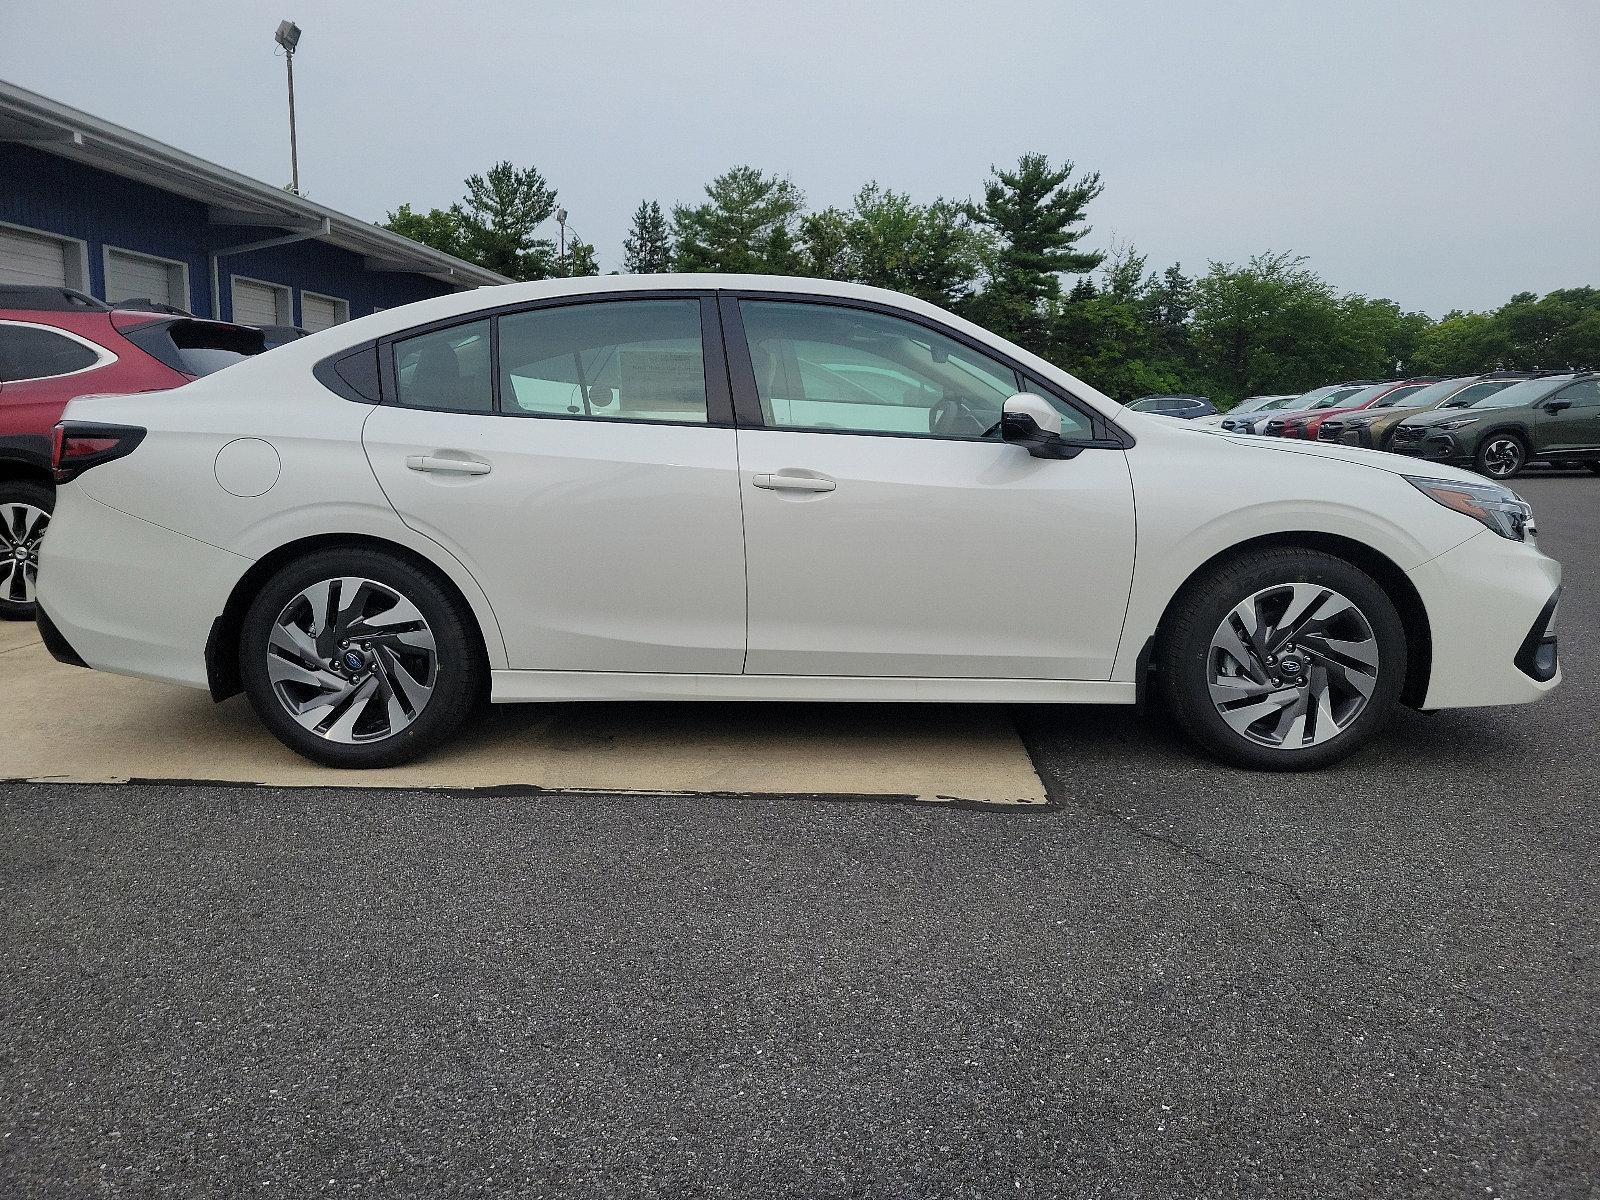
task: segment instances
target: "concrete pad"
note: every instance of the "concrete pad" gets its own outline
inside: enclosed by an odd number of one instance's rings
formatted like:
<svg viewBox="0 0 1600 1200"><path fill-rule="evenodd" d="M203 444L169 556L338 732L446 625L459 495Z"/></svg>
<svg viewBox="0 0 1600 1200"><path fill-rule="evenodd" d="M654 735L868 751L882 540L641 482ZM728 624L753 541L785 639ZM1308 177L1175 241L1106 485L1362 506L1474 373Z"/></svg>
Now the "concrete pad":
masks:
<svg viewBox="0 0 1600 1200"><path fill-rule="evenodd" d="M438 752L405 767L371 771L338 771L313 765L287 750L265 731L242 696L216 706L201 692L57 664L40 645L22 643L0 651L0 779L48 779L64 781L205 780L284 786L338 786L846 795L1014 805L1043 805L1045 792L1006 709L1000 706L653 703L498 706Z"/></svg>
<svg viewBox="0 0 1600 1200"><path fill-rule="evenodd" d="M0 620L0 654L20 647L40 643L40 638L37 626L32 621L22 621Z"/></svg>

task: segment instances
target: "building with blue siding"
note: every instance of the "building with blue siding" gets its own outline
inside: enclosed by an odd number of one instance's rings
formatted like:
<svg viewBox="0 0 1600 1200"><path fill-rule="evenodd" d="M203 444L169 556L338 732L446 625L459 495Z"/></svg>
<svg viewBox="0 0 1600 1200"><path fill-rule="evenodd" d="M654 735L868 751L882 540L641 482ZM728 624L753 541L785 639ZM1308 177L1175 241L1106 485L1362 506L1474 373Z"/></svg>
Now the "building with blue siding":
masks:
<svg viewBox="0 0 1600 1200"><path fill-rule="evenodd" d="M0 80L0 282L72 287L104 300L155 299L198 315L250 324L294 324L313 330L416 300L507 280L500 275L267 184L256 181Z"/></svg>

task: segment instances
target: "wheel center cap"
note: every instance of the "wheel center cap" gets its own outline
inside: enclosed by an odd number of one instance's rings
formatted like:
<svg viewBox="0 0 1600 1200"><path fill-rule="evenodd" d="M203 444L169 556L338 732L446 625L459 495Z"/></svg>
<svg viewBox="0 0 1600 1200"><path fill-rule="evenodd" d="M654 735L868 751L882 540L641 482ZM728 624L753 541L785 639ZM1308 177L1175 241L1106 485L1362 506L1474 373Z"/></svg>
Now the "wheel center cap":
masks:
<svg viewBox="0 0 1600 1200"><path fill-rule="evenodd" d="M351 673L357 673L363 670L366 664L365 656L357 651L352 650L345 653L343 657L343 664Z"/></svg>
<svg viewBox="0 0 1600 1200"><path fill-rule="evenodd" d="M1285 676L1296 677L1300 675L1303 669L1303 664L1298 658L1286 657L1279 662L1279 672Z"/></svg>

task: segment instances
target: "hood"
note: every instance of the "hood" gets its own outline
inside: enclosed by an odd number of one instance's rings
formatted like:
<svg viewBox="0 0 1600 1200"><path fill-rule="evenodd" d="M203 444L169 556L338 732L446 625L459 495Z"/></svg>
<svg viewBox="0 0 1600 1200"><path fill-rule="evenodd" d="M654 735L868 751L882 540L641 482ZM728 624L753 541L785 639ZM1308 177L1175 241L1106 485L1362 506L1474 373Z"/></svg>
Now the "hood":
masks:
<svg viewBox="0 0 1600 1200"><path fill-rule="evenodd" d="M1207 430L1182 429L1176 432L1179 437L1185 434L1196 437L1223 438L1234 444L1262 454L1298 454L1316 458L1346 462L1407 476L1483 483L1483 478L1468 471L1433 462L1425 462L1411 457L1330 442L1258 437L1240 434L1218 428ZM1203 452L1203 447L1197 446L1197 452Z"/></svg>
<svg viewBox="0 0 1600 1200"><path fill-rule="evenodd" d="M1449 421L1471 417L1480 417L1486 415L1489 410L1476 410L1471 407L1448 408L1442 407L1423 411L1407 413L1403 418L1405 424L1416 426L1433 426Z"/></svg>

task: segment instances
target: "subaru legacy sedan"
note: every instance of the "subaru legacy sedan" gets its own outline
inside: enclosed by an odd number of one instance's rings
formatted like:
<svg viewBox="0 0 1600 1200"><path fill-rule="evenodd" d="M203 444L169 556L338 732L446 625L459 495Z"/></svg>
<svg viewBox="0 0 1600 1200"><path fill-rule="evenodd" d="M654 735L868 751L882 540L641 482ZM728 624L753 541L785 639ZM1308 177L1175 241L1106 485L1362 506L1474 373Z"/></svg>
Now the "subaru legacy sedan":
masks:
<svg viewBox="0 0 1600 1200"><path fill-rule="evenodd" d="M1321 766L1358 748L1402 702L1428 710L1536 701L1560 679L1553 622L1560 568L1536 548L1531 510L1507 488L1449 467L1325 443L1231 436L1128 410L1062 369L956 316L898 293L822 280L660 274L515 284L422 301L325 330L170 392L74 400L55 434L58 504L39 568L39 627L59 660L247 697L262 721L290 748L343 768L395 764L437 746L486 698L495 702L673 699L1134 704L1147 694L1200 746L1239 765L1279 769Z"/></svg>

